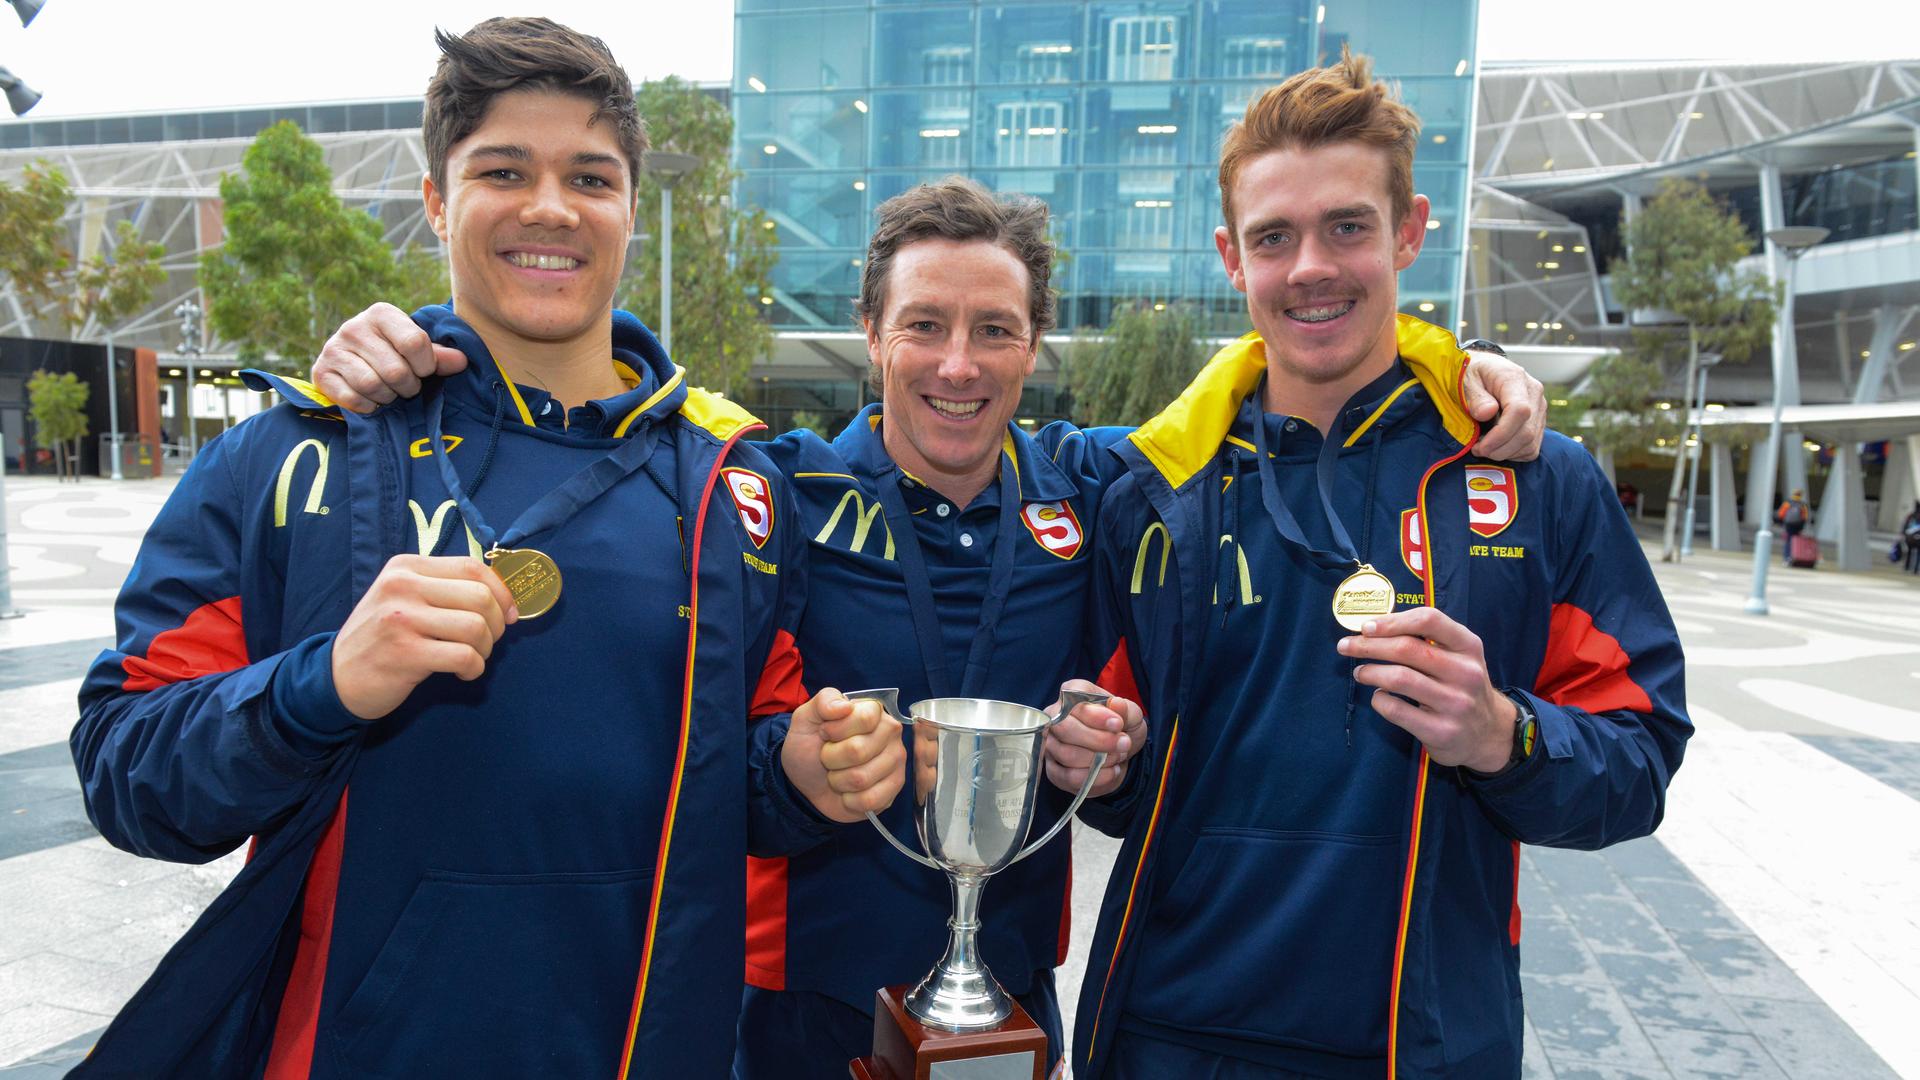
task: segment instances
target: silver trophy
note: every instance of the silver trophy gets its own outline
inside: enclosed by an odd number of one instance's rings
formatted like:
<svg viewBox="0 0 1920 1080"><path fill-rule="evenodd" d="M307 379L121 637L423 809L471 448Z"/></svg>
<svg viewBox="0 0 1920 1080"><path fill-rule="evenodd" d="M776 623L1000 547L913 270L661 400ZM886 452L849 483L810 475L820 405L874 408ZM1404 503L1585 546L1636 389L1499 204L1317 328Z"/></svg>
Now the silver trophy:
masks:
<svg viewBox="0 0 1920 1080"><path fill-rule="evenodd" d="M906 847L870 812L867 817L894 847L923 865L946 872L954 900L946 955L906 998L906 1010L925 1025L959 1033L992 1028L1012 1015L1013 1002L980 960L977 945L979 898L987 878L1040 849L1069 822L1094 785L1107 755L1098 753L1071 807L1040 840L1024 847L1043 778L1042 755L1046 731L1080 703L1106 701L1108 695L1064 690L1056 718L1028 706L977 698L935 698L914 703L906 715L899 710L897 688L850 692L849 698L875 700L912 732L911 771L915 801L915 824L925 856Z"/></svg>

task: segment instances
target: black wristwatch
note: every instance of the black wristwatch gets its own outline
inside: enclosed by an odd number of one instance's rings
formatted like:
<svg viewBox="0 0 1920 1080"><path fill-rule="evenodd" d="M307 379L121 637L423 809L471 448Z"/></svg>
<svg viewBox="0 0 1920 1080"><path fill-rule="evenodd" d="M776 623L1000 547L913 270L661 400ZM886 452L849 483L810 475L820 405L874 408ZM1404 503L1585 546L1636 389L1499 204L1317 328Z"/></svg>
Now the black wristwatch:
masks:
<svg viewBox="0 0 1920 1080"><path fill-rule="evenodd" d="M1514 728L1512 748L1507 767L1510 768L1532 757L1538 737L1538 717L1526 695L1517 690L1509 689L1502 692L1515 704L1518 713Z"/></svg>
<svg viewBox="0 0 1920 1080"><path fill-rule="evenodd" d="M1462 351L1480 351L1489 352L1502 357L1507 357L1507 353L1498 343L1482 338L1476 338L1461 344Z"/></svg>

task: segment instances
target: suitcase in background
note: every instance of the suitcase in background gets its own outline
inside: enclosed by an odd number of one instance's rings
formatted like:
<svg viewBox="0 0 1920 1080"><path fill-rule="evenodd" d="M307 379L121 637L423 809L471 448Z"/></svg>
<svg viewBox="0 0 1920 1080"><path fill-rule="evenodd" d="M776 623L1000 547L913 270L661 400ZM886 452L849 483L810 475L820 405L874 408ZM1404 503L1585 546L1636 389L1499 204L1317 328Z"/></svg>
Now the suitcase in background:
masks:
<svg viewBox="0 0 1920 1080"><path fill-rule="evenodd" d="M1819 560L1819 546L1817 540L1803 532L1791 537L1789 559L1792 566L1803 568L1814 568Z"/></svg>

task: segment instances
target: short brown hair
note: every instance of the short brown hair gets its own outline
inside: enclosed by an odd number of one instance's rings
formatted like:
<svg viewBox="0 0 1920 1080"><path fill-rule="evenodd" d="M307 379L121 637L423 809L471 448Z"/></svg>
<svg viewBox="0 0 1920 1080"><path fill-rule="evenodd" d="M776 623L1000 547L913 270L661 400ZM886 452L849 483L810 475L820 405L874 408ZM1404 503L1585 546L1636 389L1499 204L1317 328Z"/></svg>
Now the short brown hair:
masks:
<svg viewBox="0 0 1920 1080"><path fill-rule="evenodd" d="M1233 242L1238 243L1232 195L1239 172L1254 157L1282 149L1314 149L1333 143L1354 141L1384 149L1388 156L1388 183L1395 223L1403 219L1413 205L1412 161L1421 121L1400 99L1396 88L1372 77L1372 59L1343 47L1340 62L1298 73L1250 102L1242 120L1235 123L1224 138L1219 167L1219 183L1224 219Z"/></svg>
<svg viewBox="0 0 1920 1080"><path fill-rule="evenodd" d="M436 187L445 192L447 159L452 147L481 126L494 96L521 88L554 90L596 103L592 124L608 118L628 164L630 185L637 179L648 140L629 78L601 39L579 33L546 18L530 17L486 19L461 36L436 29L435 38L442 55L426 92L422 129L430 175Z"/></svg>
<svg viewBox="0 0 1920 1080"><path fill-rule="evenodd" d="M1055 297L1049 283L1055 248L1048 234L1049 212L1044 201L1025 195L997 196L975 180L956 175L914 187L883 202L876 210L877 223L868 245L862 273L861 292L854 305L857 320L879 319L884 309L889 273L898 250L920 240L938 237L956 241L982 240L1002 246L1022 263L1029 275L1029 311L1034 341L1055 325Z"/></svg>

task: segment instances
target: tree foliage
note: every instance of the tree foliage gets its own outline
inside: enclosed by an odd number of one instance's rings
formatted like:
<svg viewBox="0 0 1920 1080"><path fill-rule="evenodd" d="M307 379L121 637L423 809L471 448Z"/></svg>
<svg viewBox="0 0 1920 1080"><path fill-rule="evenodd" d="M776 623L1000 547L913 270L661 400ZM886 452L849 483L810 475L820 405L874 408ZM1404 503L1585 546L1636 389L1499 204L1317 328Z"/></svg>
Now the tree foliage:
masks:
<svg viewBox="0 0 1920 1080"><path fill-rule="evenodd" d="M65 174L41 159L25 166L19 187L0 183L0 272L14 281L18 294L35 308L45 307L57 299L59 282L71 263L60 221L72 197Z"/></svg>
<svg viewBox="0 0 1920 1080"><path fill-rule="evenodd" d="M674 360L688 370L690 382L732 395L744 387L751 364L771 353L773 333L763 317L760 299L770 290L770 276L777 257L773 222L760 209L734 206L730 190L740 175L730 164L734 123L727 107L688 82L672 77L642 84L636 97L654 149L691 155L700 161L695 170L676 179L673 186L672 349ZM636 231L647 235L630 259L619 303L656 329L660 312L660 179L645 173L638 180Z"/></svg>
<svg viewBox="0 0 1920 1080"><path fill-rule="evenodd" d="M1628 309L1652 309L1674 313L1679 323L1695 327L1701 351L1718 353L1731 362L1742 362L1769 342L1778 291L1763 274L1737 270L1737 264L1752 254L1752 242L1739 217L1696 183L1670 179L1626 226L1627 254L1613 269L1613 291ZM1662 345L1653 358L1667 351Z"/></svg>
<svg viewBox="0 0 1920 1080"><path fill-rule="evenodd" d="M1079 339L1069 349L1062 375L1062 387L1072 395L1074 418L1084 425L1138 425L1160 411L1182 391L1208 358L1202 339L1203 320L1190 305L1174 304L1158 310L1148 303L1116 308L1103 340Z"/></svg>
<svg viewBox="0 0 1920 1080"><path fill-rule="evenodd" d="M1608 437L1629 435L1636 428L1672 443L1689 410L1648 409L1675 370L1683 371L1681 401L1691 403L1700 352L1718 353L1727 361L1742 362L1769 343L1779 292L1763 274L1738 270L1738 263L1752 252L1752 242L1738 217L1697 184L1670 179L1626 226L1628 254L1614 269L1614 291L1629 309L1653 309L1670 313L1681 326L1636 328L1626 354L1616 365L1617 389L1624 390L1651 379L1653 386L1639 402L1616 400L1609 411L1639 409L1637 418L1613 417ZM1685 453L1673 461L1662 558L1673 559L1678 549L1675 532Z"/></svg>
<svg viewBox="0 0 1920 1080"><path fill-rule="evenodd" d="M116 222L110 243L83 260L68 246L66 229L61 224L72 198L68 180L59 169L39 160L25 167L19 188L0 183L0 272L14 281L18 295L38 312L51 308L70 334L78 332L92 322L108 326L120 323L148 304L166 276L159 264L165 249L162 243L145 241L131 220Z"/></svg>
<svg viewBox="0 0 1920 1080"><path fill-rule="evenodd" d="M58 469L63 477L78 466L77 441L89 433L85 410L91 387L69 372L56 375L45 370L35 370L28 382L29 409L36 426L36 440L43 445L52 446L59 458Z"/></svg>
<svg viewBox="0 0 1920 1080"><path fill-rule="evenodd" d="M1652 335L1654 339L1614 354L1603 355L1589 369L1580 394L1554 398L1548 415L1552 426L1566 434L1578 434L1594 451L1631 452L1660 445L1661 439L1672 445L1680 436L1685 416L1684 410L1656 407L1667 381L1666 368L1671 359L1663 357L1662 348L1673 345L1672 335ZM1678 344L1684 360L1685 341L1683 337Z"/></svg>
<svg viewBox="0 0 1920 1080"><path fill-rule="evenodd" d="M210 326L250 361L275 356L290 370L304 372L335 327L377 300L409 308L446 299L448 290L444 267L435 255L412 248L396 253L382 237L380 223L371 215L341 205L322 148L291 122L283 121L262 131L245 153L242 172L224 175L219 186L226 210L224 246L202 256L200 274Z"/></svg>

